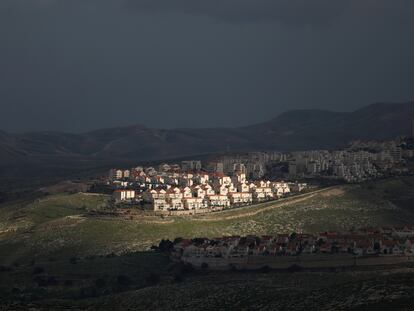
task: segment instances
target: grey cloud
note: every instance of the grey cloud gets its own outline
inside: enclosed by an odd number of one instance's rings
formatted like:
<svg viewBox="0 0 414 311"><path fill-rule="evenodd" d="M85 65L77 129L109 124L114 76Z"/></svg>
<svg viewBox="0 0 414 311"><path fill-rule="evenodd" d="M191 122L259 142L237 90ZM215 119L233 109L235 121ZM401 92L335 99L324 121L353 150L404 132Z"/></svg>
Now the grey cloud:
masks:
<svg viewBox="0 0 414 311"><path fill-rule="evenodd" d="M285 110L297 108L316 108L336 110L351 110L376 101L409 101L414 99L413 83L414 79L413 0L174 0L0 0L0 130L17 131L48 129L80 131L103 127L141 123L151 127L200 127L245 125L265 120Z"/></svg>
<svg viewBox="0 0 414 311"><path fill-rule="evenodd" d="M255 22L268 21L277 22L286 26L307 27L305 26L317 27L330 25L344 15L361 20L368 19L382 19L396 23L407 23L414 18L414 1L410 0L125 0L127 9L145 12L183 12L183 13L204 15L221 20L235 22Z"/></svg>
<svg viewBox="0 0 414 311"><path fill-rule="evenodd" d="M126 4L127 8L137 10L155 12L166 12L173 11L194 14L201 14L224 20L253 22L262 21L277 21L285 25L300 26L305 26L309 25L316 26L328 24L342 13L348 5L348 1L338 0L126 0Z"/></svg>

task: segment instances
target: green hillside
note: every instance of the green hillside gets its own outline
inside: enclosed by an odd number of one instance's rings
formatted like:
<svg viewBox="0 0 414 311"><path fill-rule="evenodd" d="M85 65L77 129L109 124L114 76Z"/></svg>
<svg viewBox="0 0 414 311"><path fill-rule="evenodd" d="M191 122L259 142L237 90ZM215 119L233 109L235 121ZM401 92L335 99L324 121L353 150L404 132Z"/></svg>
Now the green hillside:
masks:
<svg viewBox="0 0 414 311"><path fill-rule="evenodd" d="M88 211L106 209L108 197L83 194L63 194L50 196L25 204L4 206L0 208L0 249L8 249L8 252L1 252L1 262L9 263L27 255L42 256L57 256L69 254L83 256L146 250L164 238L188 237L258 234L290 233L294 231L315 232L356 228L369 226L396 225L414 223L414 178L400 178L367 183L362 185L349 185L333 187L320 192L281 200L256 206L199 216L193 218L183 217L166 218L154 217L135 217L131 220L125 218L88 216Z"/></svg>
<svg viewBox="0 0 414 311"><path fill-rule="evenodd" d="M120 217L97 213L110 210L107 196L84 194L57 194L34 199L21 200L0 206L0 305L17 302L23 311L29 302L54 310L85 309L113 310L116 306L125 310L144 308L149 309L194 309L199 304L215 310L239 303L240 309L253 309L252 301L257 307L266 304L275 308L285 308L293 302L297 310L307 306L316 311L319 307L311 303L316 294L324 304L322 309L336 309L352 293L351 307L357 309L363 298L374 294L371 306L380 304L405 307L407 291L399 286L413 286L407 283L390 282L399 279L412 279L412 269L404 270L398 277L380 276L376 273L366 274L344 273L338 274L324 273L298 274L256 273L239 274L189 274L170 262L164 254L148 251L151 246L166 238L258 234L289 233L293 231L314 232L372 226L414 224L414 178L409 177L371 182L365 184L337 186L306 194L260 205L193 217L160 218L131 213L132 217ZM338 305L330 305L333 300L339 300ZM301 289L292 290L299 284Z"/></svg>
<svg viewBox="0 0 414 311"><path fill-rule="evenodd" d="M414 272L407 269L403 271L326 273L300 273L296 274L270 273L211 274L194 277L188 280L183 284L170 284L147 288L118 295L92 300L90 304L102 310L136 310L140 309L151 310L230 310L236 308L240 310L404 310L412 310L412 302L414 298L414 292L405 290L414 286Z"/></svg>

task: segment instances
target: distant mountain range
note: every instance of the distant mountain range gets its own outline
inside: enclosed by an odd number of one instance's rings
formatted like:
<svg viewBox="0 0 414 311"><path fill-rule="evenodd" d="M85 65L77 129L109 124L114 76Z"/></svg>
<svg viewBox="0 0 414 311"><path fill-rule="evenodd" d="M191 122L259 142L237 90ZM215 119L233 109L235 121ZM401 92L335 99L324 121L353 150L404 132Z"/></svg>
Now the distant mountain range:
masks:
<svg viewBox="0 0 414 311"><path fill-rule="evenodd" d="M230 151L271 150L279 150L283 151L342 147L353 140L391 139L401 135L411 135L414 116L414 102L406 103L377 103L352 112L334 112L322 110L294 110L283 113L269 121L240 128L217 128L195 129L184 128L170 129L151 129L141 125L103 129L80 134L73 134L57 132L36 132L21 134L13 134L0 131L0 170L19 172L22 166L41 168L43 163L54 164L55 169L60 168L59 161L65 168L67 162L79 168L88 167L92 163L103 163L121 161L144 161L182 157L201 154Z"/></svg>

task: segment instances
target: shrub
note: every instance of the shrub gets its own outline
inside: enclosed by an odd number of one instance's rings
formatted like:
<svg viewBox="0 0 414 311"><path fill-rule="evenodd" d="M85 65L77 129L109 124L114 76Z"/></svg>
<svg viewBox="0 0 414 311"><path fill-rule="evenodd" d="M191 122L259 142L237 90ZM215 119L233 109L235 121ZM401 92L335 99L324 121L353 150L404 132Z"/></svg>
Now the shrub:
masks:
<svg viewBox="0 0 414 311"><path fill-rule="evenodd" d="M302 271L304 269L300 266L295 264L291 266L287 269L288 272L293 273Z"/></svg>
<svg viewBox="0 0 414 311"><path fill-rule="evenodd" d="M39 287L46 287L48 284L46 279L40 276L36 276L33 280Z"/></svg>
<svg viewBox="0 0 414 311"><path fill-rule="evenodd" d="M184 281L184 277L180 274L176 274L174 277L174 282L179 283L183 282Z"/></svg>
<svg viewBox="0 0 414 311"><path fill-rule="evenodd" d="M124 275L120 275L117 277L117 281L119 285L127 286L131 284L131 282L130 278Z"/></svg>
<svg viewBox="0 0 414 311"><path fill-rule="evenodd" d="M189 273L194 272L194 268L192 264L190 263L185 263L183 267L183 272L185 273Z"/></svg>
<svg viewBox="0 0 414 311"><path fill-rule="evenodd" d="M235 264L231 263L229 265L230 271L234 272L237 271L237 268Z"/></svg>
<svg viewBox="0 0 414 311"><path fill-rule="evenodd" d="M74 286L73 285L73 281L71 280L65 280L64 285L68 287Z"/></svg>
<svg viewBox="0 0 414 311"><path fill-rule="evenodd" d="M44 268L42 267L38 267L40 266L36 267L33 269L33 274L39 274L44 273Z"/></svg>
<svg viewBox="0 0 414 311"><path fill-rule="evenodd" d="M180 237L178 237L174 239L173 243L174 245L179 243L184 239Z"/></svg>
<svg viewBox="0 0 414 311"><path fill-rule="evenodd" d="M54 276L44 277L37 275L33 280L38 286L42 287L53 286L58 284L58 283Z"/></svg>
<svg viewBox="0 0 414 311"><path fill-rule="evenodd" d="M0 266L0 272L10 272L12 269L9 267L4 266Z"/></svg>
<svg viewBox="0 0 414 311"><path fill-rule="evenodd" d="M58 285L58 282L54 276L49 276L46 281L47 281L47 284L50 285Z"/></svg>
<svg viewBox="0 0 414 311"><path fill-rule="evenodd" d="M159 244L158 249L162 252L168 252L172 251L174 243L167 239L168 240L164 240L163 238Z"/></svg>
<svg viewBox="0 0 414 311"><path fill-rule="evenodd" d="M97 288L101 288L105 287L106 283L106 281L104 279L100 278L96 280L95 283L95 284Z"/></svg>
<svg viewBox="0 0 414 311"><path fill-rule="evenodd" d="M145 280L146 280L146 284L150 286L152 286L157 285L160 281L160 277L159 275L155 273L152 273L148 276L147 276Z"/></svg>

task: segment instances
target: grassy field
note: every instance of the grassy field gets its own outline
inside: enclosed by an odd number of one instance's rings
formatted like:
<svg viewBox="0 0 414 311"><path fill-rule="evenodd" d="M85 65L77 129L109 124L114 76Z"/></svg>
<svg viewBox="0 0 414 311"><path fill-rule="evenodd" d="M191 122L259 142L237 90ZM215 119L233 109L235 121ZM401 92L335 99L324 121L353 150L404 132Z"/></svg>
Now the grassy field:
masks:
<svg viewBox="0 0 414 311"><path fill-rule="evenodd" d="M259 310L397 310L413 310L412 302L414 298L414 268L399 268L394 270L327 272L305 272L293 273L259 272L219 273L209 272L187 273L180 280L163 277L154 283L144 286L133 284L123 285L107 276L104 287L113 286L110 293L95 285L94 290L87 286L82 292L73 285L63 294L59 292L58 286L54 286L54 292L49 288L49 296L55 292L54 298L33 300L11 304L4 303L5 311L11 307L15 310L26 310L29 306L35 310L98 310L102 311L123 310ZM37 291L34 297L46 297L43 291ZM91 280L98 275L92 273L87 275ZM135 266L129 270L136 276ZM24 297L25 291L18 294Z"/></svg>
<svg viewBox="0 0 414 311"><path fill-rule="evenodd" d="M318 309L312 300L314 296L325 303L323 310L336 310L339 305L333 302L340 291L355 293L350 302L353 308L358 309L363 298L357 294L362 288L365 296L373 295L372 306L381 303L404 306L411 283L404 289L397 287L397 277L391 276L389 280L384 272L379 280L382 287L377 289L374 284L378 274L298 274L293 277L286 274L278 274L190 275L178 280L169 260L163 254L145 251L164 238L187 237L288 233L295 231L313 232L347 229L369 226L414 224L414 178L407 177L371 182L359 185L337 186L320 191L260 205L193 217L137 217L129 218L101 216L89 212L94 211L105 211L109 209L108 197L100 195L79 194L58 194L24 199L0 205L0 304L16 301L20 303L38 301L67 309L76 308L75 299L81 309L99 305L99 310L113 310L116 305L126 310L144 307L148 309L194 309L199 304L217 310L236 305L242 310L253 309L252 300L257 308L269 304L269 310L284 309L291 304L296 304L297 309L307 305L311 309ZM412 279L413 271L401 272L400 278ZM151 275L156 275L157 286L152 286ZM386 284L392 284L391 291L384 292ZM313 280L320 286L312 289Z"/></svg>
<svg viewBox="0 0 414 311"><path fill-rule="evenodd" d="M106 209L109 201L106 196L82 194L63 194L48 196L29 202L22 202L0 207L0 250L8 250L0 252L0 264L10 264L15 261L30 257L48 257L105 255L111 253L123 254L132 251L140 251L147 250L163 238L188 237L210 237L231 235L290 233L294 231L317 232L328 230L338 230L372 226L410 224L414 223L414 178L400 178L367 183L360 185L349 185L333 187L317 193L294 197L260 205L255 207L249 207L193 217L162 218L158 217L136 217L132 220L118 217L104 217L88 216L88 211Z"/></svg>
<svg viewBox="0 0 414 311"><path fill-rule="evenodd" d="M414 298L414 292L406 289L414 286L413 271L406 269L401 271L322 273L300 273L294 274L272 273L248 273L220 275L216 274L194 277L183 284L171 284L148 288L101 299L92 303L101 310L112 310L115 306L119 310L134 310L138 309L153 310L228 310L232 309L243 310L412 310L412 302Z"/></svg>

